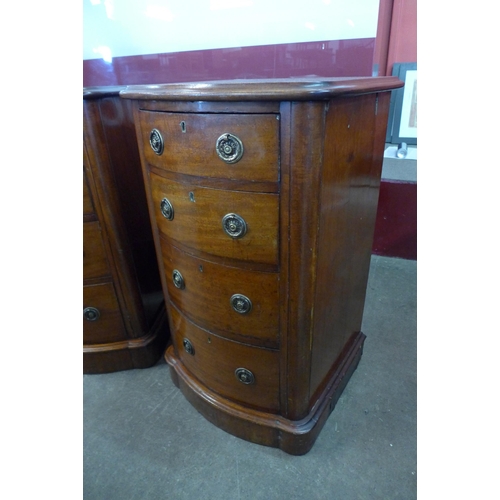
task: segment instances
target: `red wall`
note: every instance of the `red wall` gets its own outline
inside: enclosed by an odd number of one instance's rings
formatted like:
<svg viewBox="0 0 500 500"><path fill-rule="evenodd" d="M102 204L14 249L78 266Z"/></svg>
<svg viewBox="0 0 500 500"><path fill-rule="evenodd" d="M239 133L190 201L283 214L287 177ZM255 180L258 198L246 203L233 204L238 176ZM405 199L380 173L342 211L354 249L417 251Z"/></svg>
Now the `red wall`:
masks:
<svg viewBox="0 0 500 500"><path fill-rule="evenodd" d="M381 183L373 247L373 253L379 255L417 260L417 183L383 180ZM374 52L374 63L378 68L378 75L383 76L391 75L394 63L417 62L417 0L380 0L377 35Z"/></svg>
<svg viewBox="0 0 500 500"><path fill-rule="evenodd" d="M413 182L386 181L381 181L376 223L372 253L389 257L395 257L412 260L417 260L417 183Z"/></svg>
<svg viewBox="0 0 500 500"><path fill-rule="evenodd" d="M375 38L346 40L327 40L320 42L310 42L216 49L138 56L117 57L109 64L100 59L83 60L83 86L148 84L246 78L279 78L298 77L314 75L327 77L346 76L370 76L372 72Z"/></svg>
<svg viewBox="0 0 500 500"><path fill-rule="evenodd" d="M374 60L374 64L378 65L378 74L381 76L392 75L392 68L394 63L409 62L417 62L417 0L380 0L379 14L377 36L375 45Z"/></svg>

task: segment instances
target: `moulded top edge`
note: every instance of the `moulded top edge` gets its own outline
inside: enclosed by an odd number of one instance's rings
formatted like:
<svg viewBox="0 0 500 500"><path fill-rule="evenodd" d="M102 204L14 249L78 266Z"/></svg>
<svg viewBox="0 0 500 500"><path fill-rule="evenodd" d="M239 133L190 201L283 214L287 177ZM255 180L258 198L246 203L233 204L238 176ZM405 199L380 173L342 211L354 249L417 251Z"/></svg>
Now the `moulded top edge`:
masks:
<svg viewBox="0 0 500 500"><path fill-rule="evenodd" d="M195 100L232 101L273 100L324 100L334 97L347 94L358 94L388 91L402 87L404 83L396 77L364 77L304 78L234 80L143 85L134 85L128 86L119 93L121 97L130 99L179 100L191 101Z"/></svg>
<svg viewBox="0 0 500 500"><path fill-rule="evenodd" d="M125 89L128 87L124 85L119 86L115 85L116 86L103 86L83 87L83 99L101 98L106 97L118 96L120 91Z"/></svg>

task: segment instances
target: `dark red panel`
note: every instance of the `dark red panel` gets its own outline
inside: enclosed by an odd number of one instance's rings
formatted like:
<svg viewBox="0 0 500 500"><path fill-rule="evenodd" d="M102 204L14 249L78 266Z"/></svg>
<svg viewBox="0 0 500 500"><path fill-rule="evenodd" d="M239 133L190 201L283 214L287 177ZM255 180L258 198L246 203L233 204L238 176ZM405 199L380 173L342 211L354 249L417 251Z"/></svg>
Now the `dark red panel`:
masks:
<svg viewBox="0 0 500 500"><path fill-rule="evenodd" d="M371 76L375 38L297 43L195 51L114 58L110 64L101 59L83 60L83 86L150 84L162 83L236 79L247 78L284 78L296 76Z"/></svg>
<svg viewBox="0 0 500 500"><path fill-rule="evenodd" d="M381 181L380 192L372 253L383 256L396 257L413 260L417 260L417 183L412 183Z"/></svg>

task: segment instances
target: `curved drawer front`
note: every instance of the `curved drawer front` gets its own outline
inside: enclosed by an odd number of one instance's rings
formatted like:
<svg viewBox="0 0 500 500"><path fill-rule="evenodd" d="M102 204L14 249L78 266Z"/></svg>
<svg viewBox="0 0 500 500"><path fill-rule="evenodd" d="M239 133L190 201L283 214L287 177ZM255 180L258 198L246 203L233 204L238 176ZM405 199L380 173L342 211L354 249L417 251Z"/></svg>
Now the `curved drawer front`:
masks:
<svg viewBox="0 0 500 500"><path fill-rule="evenodd" d="M86 176L85 171L83 171L83 214L85 215L94 213L94 209L92 200Z"/></svg>
<svg viewBox="0 0 500 500"><path fill-rule="evenodd" d="M278 264L279 194L255 193L214 189L172 181L150 172L152 195L156 219L159 230L168 237L194 249L221 257L268 264ZM223 218L228 214L236 214L244 220L246 225L246 234L239 238L234 238L227 234L223 227ZM165 198L171 206L171 221L162 212L162 202Z"/></svg>
<svg viewBox="0 0 500 500"><path fill-rule="evenodd" d="M272 411L279 411L279 355L278 351L249 346L228 340L222 339L199 328L189 321L172 306L169 311L173 326L175 348L182 362L192 374L208 387L223 396L239 402ZM183 346L186 341L187 347Z"/></svg>
<svg viewBox="0 0 500 500"><path fill-rule="evenodd" d="M83 329L83 344L99 344L119 341L126 339L126 333L114 288L113 283L107 283L103 284L86 286L83 287L83 306L84 310Z"/></svg>
<svg viewBox="0 0 500 500"><path fill-rule="evenodd" d="M141 131L145 157L149 164L174 172L192 175L218 178L277 182L279 175L279 114L236 114L192 114L140 111ZM234 163L227 163L217 154L216 146L218 139L224 134L229 134L238 138L243 146L242 158ZM156 154L150 144L150 137L153 130L158 131L157 140L162 141L161 154Z"/></svg>
<svg viewBox="0 0 500 500"><path fill-rule="evenodd" d="M83 224L83 279L95 278L105 276L110 274L103 243L99 222L96 221L92 222L87 222Z"/></svg>
<svg viewBox="0 0 500 500"><path fill-rule="evenodd" d="M246 336L261 340L269 347L278 347L279 323L279 274L244 270L213 263L188 255L168 243L165 239L161 238L162 254L170 299L183 313L201 327L224 336L228 336L244 342ZM184 285L182 289L175 286L173 278L174 269L181 273Z"/></svg>

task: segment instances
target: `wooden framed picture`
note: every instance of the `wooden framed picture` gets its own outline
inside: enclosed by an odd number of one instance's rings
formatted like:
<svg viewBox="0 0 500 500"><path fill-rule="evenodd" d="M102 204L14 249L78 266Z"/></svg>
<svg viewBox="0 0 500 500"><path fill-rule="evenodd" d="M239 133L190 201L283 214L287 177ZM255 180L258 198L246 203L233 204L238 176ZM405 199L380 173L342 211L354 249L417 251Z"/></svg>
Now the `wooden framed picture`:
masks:
<svg viewBox="0 0 500 500"><path fill-rule="evenodd" d="M396 76L405 83L405 87L395 90L392 94L386 140L389 143L398 143L405 142L412 145L417 145L417 63L395 63L393 67L393 76Z"/></svg>

